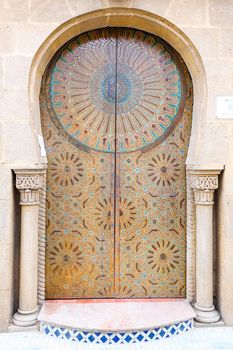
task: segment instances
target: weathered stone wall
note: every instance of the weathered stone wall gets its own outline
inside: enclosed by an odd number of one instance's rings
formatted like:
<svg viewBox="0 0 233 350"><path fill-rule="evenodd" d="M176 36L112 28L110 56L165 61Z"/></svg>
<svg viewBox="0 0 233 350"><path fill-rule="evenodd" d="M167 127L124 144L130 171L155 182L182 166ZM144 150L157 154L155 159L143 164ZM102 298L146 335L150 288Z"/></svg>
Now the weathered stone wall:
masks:
<svg viewBox="0 0 233 350"><path fill-rule="evenodd" d="M6 330L12 315L13 304L14 272L13 264L15 227L15 212L12 168L17 165L33 165L39 161L39 149L28 102L28 82L29 72L32 60L37 50L53 30L66 21L83 13L103 8L121 6L141 9L152 12L170 21L189 37L200 53L206 73L207 83L207 89L206 114L201 126L203 133L202 141L197 145L198 151L195 161L203 163L225 163L225 169L218 194L217 267L217 294L219 308L226 323L233 326L233 315L231 311L233 303L233 214L233 120L216 119L216 95L233 95L233 4L232 0L83 0L0 0L0 88L1 92L0 107L0 311L0 330ZM189 155L189 164L193 161L192 150Z"/></svg>

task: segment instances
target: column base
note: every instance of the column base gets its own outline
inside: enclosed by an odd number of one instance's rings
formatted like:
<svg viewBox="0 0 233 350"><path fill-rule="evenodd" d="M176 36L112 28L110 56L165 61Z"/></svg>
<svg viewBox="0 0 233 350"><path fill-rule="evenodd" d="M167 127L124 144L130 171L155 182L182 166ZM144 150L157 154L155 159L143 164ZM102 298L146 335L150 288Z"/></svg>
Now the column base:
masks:
<svg viewBox="0 0 233 350"><path fill-rule="evenodd" d="M31 326L18 326L14 324L13 323L13 322L10 323L8 327L8 331L9 333L18 332L22 332L35 331L39 331L39 321L37 321L37 323Z"/></svg>
<svg viewBox="0 0 233 350"><path fill-rule="evenodd" d="M12 321L14 325L22 327L27 327L32 326L36 324L38 320L38 310L35 311L30 313L21 313L19 309L14 315Z"/></svg>
<svg viewBox="0 0 233 350"><path fill-rule="evenodd" d="M213 306L210 308L205 308L197 306L195 303L194 308L195 313L196 311L196 315L195 319L197 322L209 324L207 323L214 323L219 321L221 317L220 318L220 313L216 310L214 306Z"/></svg>

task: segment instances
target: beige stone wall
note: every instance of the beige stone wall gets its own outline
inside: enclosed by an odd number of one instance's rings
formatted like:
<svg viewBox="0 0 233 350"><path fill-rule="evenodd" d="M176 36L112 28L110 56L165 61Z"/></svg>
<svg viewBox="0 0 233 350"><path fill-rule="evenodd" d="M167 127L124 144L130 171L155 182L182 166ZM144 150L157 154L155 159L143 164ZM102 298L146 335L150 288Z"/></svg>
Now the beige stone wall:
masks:
<svg viewBox="0 0 233 350"><path fill-rule="evenodd" d="M66 21L86 12L104 8L121 6L141 9L152 12L170 21L189 37L200 53L206 73L207 83L207 97L205 118L201 122L201 141L195 144L195 140L199 135L193 134L193 143L197 152L190 150L188 161L206 163L222 163L226 165L218 196L217 265L217 292L219 308L226 323L233 326L233 315L231 311L233 303L233 214L233 120L222 120L216 118L216 95L233 95L233 0L86 0L0 0L0 88L1 92L0 107L0 282L0 330L6 330L12 314L14 277L13 264L13 252L15 229L15 213L12 169L17 165L33 165L39 161L39 149L34 128L35 124L29 109L28 98L28 78L32 59L40 46L53 30Z"/></svg>

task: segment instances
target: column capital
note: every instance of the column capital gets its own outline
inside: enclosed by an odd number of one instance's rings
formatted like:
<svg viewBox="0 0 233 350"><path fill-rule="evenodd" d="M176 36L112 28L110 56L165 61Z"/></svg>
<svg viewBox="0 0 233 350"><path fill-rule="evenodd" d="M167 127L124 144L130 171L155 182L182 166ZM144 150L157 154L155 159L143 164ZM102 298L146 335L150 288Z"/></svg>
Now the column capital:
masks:
<svg viewBox="0 0 233 350"><path fill-rule="evenodd" d="M191 178L190 183L191 187L194 191L195 197L195 203L205 205L212 205L214 202L214 192L218 187L218 176L223 169L223 165L212 165L205 165L193 166L188 168L188 173Z"/></svg>
<svg viewBox="0 0 233 350"><path fill-rule="evenodd" d="M214 203L214 192L218 187L218 175L214 175L204 174L206 175L200 174L192 174L191 177L191 187L192 187L194 191L195 201L196 204L209 205L213 205Z"/></svg>
<svg viewBox="0 0 233 350"><path fill-rule="evenodd" d="M20 204L23 205L38 205L39 203L39 191L42 186L43 182L43 176L45 169L44 167L40 168L29 168L25 169L19 168L13 169L16 175L16 188L19 190L20 194Z"/></svg>
<svg viewBox="0 0 233 350"><path fill-rule="evenodd" d="M16 175L16 187L20 193L21 215L20 249L20 266L19 301L18 311L14 315L12 320L15 325L21 327L26 327L34 325L37 323L38 311L37 301L38 297L37 293L38 277L38 223L39 201L40 189L43 184L43 178L46 168L37 166L36 167L24 168L14 168L13 170Z"/></svg>
<svg viewBox="0 0 233 350"><path fill-rule="evenodd" d="M206 175L200 174L190 174L191 176L191 187L195 190L214 190L218 188L218 175L214 175L204 174Z"/></svg>
<svg viewBox="0 0 233 350"><path fill-rule="evenodd" d="M193 190L195 195L196 213L196 224L195 222L196 229L196 302L194 307L196 314L195 321L207 324L219 321L220 315L213 303L213 234L214 230L213 215L214 192L218 187L218 176L223 169L223 165L200 165L198 166L187 167L188 175L190 178L190 185Z"/></svg>

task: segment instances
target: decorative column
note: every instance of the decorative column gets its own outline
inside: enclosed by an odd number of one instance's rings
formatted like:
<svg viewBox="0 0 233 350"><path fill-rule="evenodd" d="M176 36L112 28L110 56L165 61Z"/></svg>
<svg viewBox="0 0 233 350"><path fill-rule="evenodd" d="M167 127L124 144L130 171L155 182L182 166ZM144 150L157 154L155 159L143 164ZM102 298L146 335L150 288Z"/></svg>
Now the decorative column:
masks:
<svg viewBox="0 0 233 350"><path fill-rule="evenodd" d="M13 323L18 326L33 326L37 321L38 312L37 299L38 267L38 219L39 197L39 191L42 186L44 168L36 168L32 169L14 169L16 176L16 187L20 193L21 217L20 255L20 276L19 299L19 306L18 310L13 317Z"/></svg>
<svg viewBox="0 0 233 350"><path fill-rule="evenodd" d="M201 166L190 169L189 173L191 177L191 186L194 191L196 211L196 302L194 306L196 314L196 321L203 323L213 323L220 320L220 315L213 305L213 228L213 216L214 194L215 191L218 187L218 176L223 168L222 166L214 166L208 165L210 166L201 167Z"/></svg>

